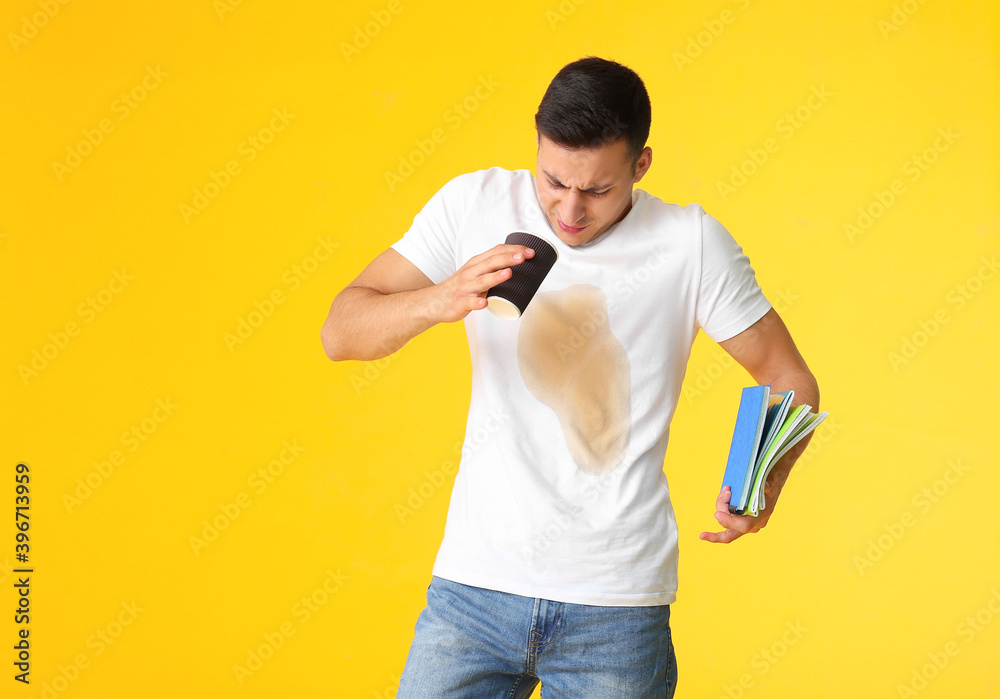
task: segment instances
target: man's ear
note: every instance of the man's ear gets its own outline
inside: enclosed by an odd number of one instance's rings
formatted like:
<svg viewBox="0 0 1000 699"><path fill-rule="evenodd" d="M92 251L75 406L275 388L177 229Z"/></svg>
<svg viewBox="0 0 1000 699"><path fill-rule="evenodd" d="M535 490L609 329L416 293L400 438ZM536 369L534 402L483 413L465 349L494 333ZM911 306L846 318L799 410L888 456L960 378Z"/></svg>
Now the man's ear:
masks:
<svg viewBox="0 0 1000 699"><path fill-rule="evenodd" d="M633 183L639 182L649 169L652 162L652 149L648 146L643 148L637 161Z"/></svg>

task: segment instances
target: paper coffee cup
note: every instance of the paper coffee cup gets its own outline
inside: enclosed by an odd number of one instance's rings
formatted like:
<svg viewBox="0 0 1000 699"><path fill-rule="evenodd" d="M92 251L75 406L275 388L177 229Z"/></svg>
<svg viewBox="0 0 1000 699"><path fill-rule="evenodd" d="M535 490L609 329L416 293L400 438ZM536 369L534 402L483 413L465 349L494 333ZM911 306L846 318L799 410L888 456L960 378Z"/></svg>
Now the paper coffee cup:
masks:
<svg viewBox="0 0 1000 699"><path fill-rule="evenodd" d="M510 266L512 273L510 277L489 290L487 296L488 304L487 308L496 316L503 319L511 320L519 318L525 310L557 259L558 251L547 241L526 231L517 231L508 235L505 242L509 244L523 245L534 249L534 257L524 259L520 264Z"/></svg>

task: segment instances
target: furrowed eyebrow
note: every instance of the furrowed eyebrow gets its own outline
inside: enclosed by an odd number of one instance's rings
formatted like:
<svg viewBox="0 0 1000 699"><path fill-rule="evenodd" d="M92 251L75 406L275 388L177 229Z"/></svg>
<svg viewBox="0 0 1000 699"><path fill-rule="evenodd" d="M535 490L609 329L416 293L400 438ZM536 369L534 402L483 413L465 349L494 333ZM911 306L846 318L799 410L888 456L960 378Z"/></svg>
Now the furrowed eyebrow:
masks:
<svg viewBox="0 0 1000 699"><path fill-rule="evenodd" d="M589 193L610 189L614 184L608 184L606 185L595 185L586 189L582 189L581 191ZM542 171L548 179L554 184L558 186L566 187L559 179L547 171Z"/></svg>

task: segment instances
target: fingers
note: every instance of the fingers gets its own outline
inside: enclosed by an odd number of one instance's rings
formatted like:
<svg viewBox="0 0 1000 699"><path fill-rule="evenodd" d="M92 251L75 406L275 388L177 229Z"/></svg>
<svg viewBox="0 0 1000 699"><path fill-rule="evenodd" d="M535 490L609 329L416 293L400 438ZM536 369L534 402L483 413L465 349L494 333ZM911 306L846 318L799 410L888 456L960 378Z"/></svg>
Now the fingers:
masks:
<svg viewBox="0 0 1000 699"><path fill-rule="evenodd" d="M432 303L426 312L433 322L451 322L461 320L472 311L487 308L486 294L489 290L512 275L511 268L534 255L534 250L522 245L501 244L483 253L472 257L447 280L435 286Z"/></svg>
<svg viewBox="0 0 1000 699"><path fill-rule="evenodd" d="M728 529L735 529L743 533L747 533L753 525L753 518L748 516L734 515L730 513L729 507L732 493L729 485L723 487L716 501L716 510L715 517L720 524Z"/></svg>
<svg viewBox="0 0 1000 699"><path fill-rule="evenodd" d="M534 250L521 245L501 244L486 252L471 258L457 273L461 290L460 295L476 295L483 294L493 287L507 279L513 274L511 268L534 255Z"/></svg>
<svg viewBox="0 0 1000 699"><path fill-rule="evenodd" d="M729 512L729 506L732 494L730 486L724 486L716 500L716 511L714 515L716 519L725 530L721 532L704 532L698 537L702 540L718 543L730 543L745 534L757 531L759 528L754 517L734 515Z"/></svg>
<svg viewBox="0 0 1000 699"><path fill-rule="evenodd" d="M480 280L489 285L483 289L484 292L512 276L512 270L509 266L492 273L485 274L480 277Z"/></svg>
<svg viewBox="0 0 1000 699"><path fill-rule="evenodd" d="M753 518L739 517L719 512L715 513L716 520L726 529L721 532L704 532L700 535L699 539L717 543L729 543L733 541L747 533L754 531L752 523L744 521Z"/></svg>
<svg viewBox="0 0 1000 699"><path fill-rule="evenodd" d="M459 297L476 299L485 298L488 291L505 280L511 277L512 271L510 267L504 267L495 271L480 271L475 268L471 268L456 278L456 290ZM484 308L485 304L475 306L475 308Z"/></svg>
<svg viewBox="0 0 1000 699"><path fill-rule="evenodd" d="M486 309L488 302L485 296L469 296L467 298L469 310L477 310Z"/></svg>
<svg viewBox="0 0 1000 699"><path fill-rule="evenodd" d="M714 543L730 543L744 534L741 532L728 529L722 532L702 532L699 537L700 539Z"/></svg>
<svg viewBox="0 0 1000 699"><path fill-rule="evenodd" d="M717 498L716 505L717 511L728 511L728 506L731 501L731 486L725 485L720 492L719 496Z"/></svg>
<svg viewBox="0 0 1000 699"><path fill-rule="evenodd" d="M470 258L464 267L474 269L476 277L504 269L520 263L529 258L534 256L534 250L522 245L500 244L490 250Z"/></svg>
<svg viewBox="0 0 1000 699"><path fill-rule="evenodd" d="M512 254L520 253L526 257L531 257L535 254L533 249L523 245L509 244L500 244L482 254L486 256Z"/></svg>

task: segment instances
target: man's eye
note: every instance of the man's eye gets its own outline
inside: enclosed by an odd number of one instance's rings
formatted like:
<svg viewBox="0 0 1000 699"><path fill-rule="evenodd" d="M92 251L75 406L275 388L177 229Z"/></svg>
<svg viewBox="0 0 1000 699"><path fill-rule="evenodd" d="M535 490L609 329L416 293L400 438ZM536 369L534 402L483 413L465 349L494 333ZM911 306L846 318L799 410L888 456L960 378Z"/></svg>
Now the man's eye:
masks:
<svg viewBox="0 0 1000 699"><path fill-rule="evenodd" d="M592 196L596 197L600 197L604 196L609 193L610 189L601 192L587 191L586 193ZM568 189L565 185L549 180L549 184L552 188L557 189Z"/></svg>

